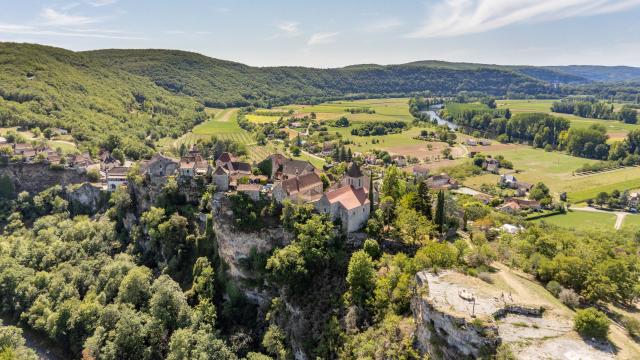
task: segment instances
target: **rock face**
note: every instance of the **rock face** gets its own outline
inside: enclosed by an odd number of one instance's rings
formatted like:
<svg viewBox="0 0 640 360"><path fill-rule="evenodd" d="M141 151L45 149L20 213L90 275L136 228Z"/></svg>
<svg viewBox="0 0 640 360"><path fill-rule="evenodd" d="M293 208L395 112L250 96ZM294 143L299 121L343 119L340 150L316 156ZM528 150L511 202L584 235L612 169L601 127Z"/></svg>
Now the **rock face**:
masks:
<svg viewBox="0 0 640 360"><path fill-rule="evenodd" d="M461 312L451 311L440 304L437 298L431 295L431 291L438 280L438 276L425 272L419 272L417 276L417 288L411 305L416 325L416 346L421 353L426 353L436 359L454 359L477 358L483 355L494 354L501 341L497 334L497 327L485 317L472 317ZM458 294L461 303L469 300L468 294L462 292Z"/></svg>
<svg viewBox="0 0 640 360"><path fill-rule="evenodd" d="M452 271L443 271L436 274L423 271L416 275L417 285L411 306L416 326L416 347L422 354L428 354L430 359L465 359L490 358L495 355L501 345L507 347L516 359L526 360L541 359L613 359L613 350L606 347L601 348L588 344L573 331L572 315L550 303L532 305L528 302L539 300L531 298L530 294L523 294L495 286L479 279Z"/></svg>
<svg viewBox="0 0 640 360"><path fill-rule="evenodd" d="M51 169L49 165L44 163L12 163L5 166L0 166L0 176L7 176L13 183L17 192L26 191L33 194L44 190L55 185L64 185L62 186L87 182L88 178L86 172L79 171L71 169L65 169L57 170Z"/></svg>
<svg viewBox="0 0 640 360"><path fill-rule="evenodd" d="M84 183L78 186L72 186L67 189L67 199L69 202L74 214L92 214L105 207L108 202L108 193L89 183Z"/></svg>
<svg viewBox="0 0 640 360"><path fill-rule="evenodd" d="M228 275L237 280L237 284L242 284L244 280L252 280L254 276L243 269L242 261L251 257L252 253L265 253L269 252L275 248L285 246L291 242L293 235L285 231L281 228L265 228L257 232L246 232L240 231L234 227L230 211L224 194L218 193L214 196L213 204L213 226L216 237L219 257L228 265ZM245 293L249 299L255 300L260 305L264 300L264 296L253 290L245 288Z"/></svg>

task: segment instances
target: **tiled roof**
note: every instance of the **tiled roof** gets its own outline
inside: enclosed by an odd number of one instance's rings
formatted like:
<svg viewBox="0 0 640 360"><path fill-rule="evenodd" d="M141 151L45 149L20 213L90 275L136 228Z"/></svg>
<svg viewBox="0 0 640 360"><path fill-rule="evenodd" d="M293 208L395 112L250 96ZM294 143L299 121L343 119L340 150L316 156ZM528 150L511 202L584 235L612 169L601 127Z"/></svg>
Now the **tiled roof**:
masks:
<svg viewBox="0 0 640 360"><path fill-rule="evenodd" d="M360 188L356 189L351 186L345 186L330 192L327 192L325 195L328 201L332 204L338 202L347 210L351 210L358 207L364 205L369 202L368 195L364 188Z"/></svg>
<svg viewBox="0 0 640 360"><path fill-rule="evenodd" d="M239 172L246 173L250 174L252 172L251 169L251 165L247 163L243 162L232 162L232 165L234 170Z"/></svg>
<svg viewBox="0 0 640 360"><path fill-rule="evenodd" d="M124 176L128 174L130 168L129 167L117 166L109 170L107 175L108 177L113 176Z"/></svg>
<svg viewBox="0 0 640 360"><path fill-rule="evenodd" d="M261 186L258 184L239 184L237 187L237 191L241 191L239 192L246 191L260 191Z"/></svg>
<svg viewBox="0 0 640 360"><path fill-rule="evenodd" d="M231 162L234 160L233 156L229 153L228 152L224 152L219 156L217 160L222 162L224 163Z"/></svg>
<svg viewBox="0 0 640 360"><path fill-rule="evenodd" d="M215 175L224 175L228 174L228 170L220 166L217 166L215 171L214 174Z"/></svg>
<svg viewBox="0 0 640 360"><path fill-rule="evenodd" d="M306 172L314 171L315 167L307 161L299 160L294 160L292 159L285 162L284 161L282 173L289 175L300 175Z"/></svg>
<svg viewBox="0 0 640 360"><path fill-rule="evenodd" d="M317 185L322 184L322 180L320 179L319 175L314 172L312 172L282 181L282 187L287 193L291 195Z"/></svg>

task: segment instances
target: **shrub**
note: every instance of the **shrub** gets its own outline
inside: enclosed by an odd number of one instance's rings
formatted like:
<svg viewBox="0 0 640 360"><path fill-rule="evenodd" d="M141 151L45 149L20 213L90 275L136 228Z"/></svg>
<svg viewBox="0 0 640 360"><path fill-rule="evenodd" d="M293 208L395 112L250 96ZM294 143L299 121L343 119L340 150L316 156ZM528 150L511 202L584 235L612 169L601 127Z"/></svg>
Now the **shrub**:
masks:
<svg viewBox="0 0 640 360"><path fill-rule="evenodd" d="M552 281L554 280L550 281L549 281L546 286L546 289L556 297L558 297L561 292L563 289L563 287L556 281Z"/></svg>
<svg viewBox="0 0 640 360"><path fill-rule="evenodd" d="M588 309L578 310L574 318L574 328L579 334L585 337L600 339L606 339L609 329L609 320L604 313L594 308L586 308Z"/></svg>
<svg viewBox="0 0 640 360"><path fill-rule="evenodd" d="M632 337L640 337L640 320L638 320L629 316L624 316L622 320L621 319L621 323Z"/></svg>
<svg viewBox="0 0 640 360"><path fill-rule="evenodd" d="M562 289L559 293L558 297L562 303L572 308L578 307L579 303L579 297L575 291L571 289Z"/></svg>
<svg viewBox="0 0 640 360"><path fill-rule="evenodd" d="M492 280L490 273L486 272L482 272L478 274L478 278L490 284L494 283L493 282L493 278Z"/></svg>
<svg viewBox="0 0 640 360"><path fill-rule="evenodd" d="M373 259L377 259L380 255L380 249L379 245L376 240L372 239L366 239L363 245L363 250Z"/></svg>

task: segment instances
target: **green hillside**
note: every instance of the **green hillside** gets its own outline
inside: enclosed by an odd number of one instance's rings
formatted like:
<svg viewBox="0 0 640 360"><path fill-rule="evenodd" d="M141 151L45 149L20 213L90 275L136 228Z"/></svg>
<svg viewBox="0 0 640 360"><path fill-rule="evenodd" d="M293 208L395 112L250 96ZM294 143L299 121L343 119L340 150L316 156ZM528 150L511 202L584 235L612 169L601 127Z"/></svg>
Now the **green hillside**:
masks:
<svg viewBox="0 0 640 360"><path fill-rule="evenodd" d="M460 91L479 91L495 95L503 95L508 92L532 94L548 93L553 90L543 82L507 68L478 65L467 67L453 63L431 62L419 62L400 65L359 65L336 69L318 69L299 67L269 67L259 68L210 58L198 54L180 51L156 50L100 50L84 53L108 64L138 75L145 76L166 89L196 97L205 104L212 107L241 106L252 104L264 106L285 104L295 102L314 102L357 95L370 96L406 95L413 92L430 91L437 94L456 94Z"/></svg>
<svg viewBox="0 0 640 360"><path fill-rule="evenodd" d="M142 77L105 66L85 55L57 48L36 45L0 43L0 126L38 126L43 128L55 126L69 129L76 140L88 147L94 147L105 141L111 133L122 141L121 147L132 157L138 157L153 150L144 143L152 144L154 139L169 136L178 136L205 118L202 105L188 97L175 94L155 85Z"/></svg>

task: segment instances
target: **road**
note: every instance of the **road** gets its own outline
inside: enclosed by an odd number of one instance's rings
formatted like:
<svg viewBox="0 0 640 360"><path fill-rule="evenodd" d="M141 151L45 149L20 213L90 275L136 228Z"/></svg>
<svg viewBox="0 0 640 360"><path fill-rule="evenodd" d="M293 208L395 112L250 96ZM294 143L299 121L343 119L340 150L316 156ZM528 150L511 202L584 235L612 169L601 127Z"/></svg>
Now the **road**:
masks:
<svg viewBox="0 0 640 360"><path fill-rule="evenodd" d="M617 211L607 211L593 208L589 207L572 207L571 210L590 212L602 213L611 214L615 214L616 216L616 221L614 226L616 230L620 229L624 221L624 219L628 214L627 212Z"/></svg>

